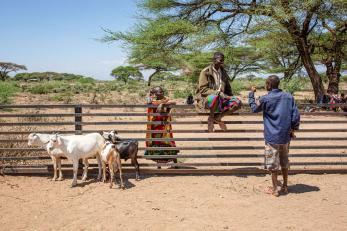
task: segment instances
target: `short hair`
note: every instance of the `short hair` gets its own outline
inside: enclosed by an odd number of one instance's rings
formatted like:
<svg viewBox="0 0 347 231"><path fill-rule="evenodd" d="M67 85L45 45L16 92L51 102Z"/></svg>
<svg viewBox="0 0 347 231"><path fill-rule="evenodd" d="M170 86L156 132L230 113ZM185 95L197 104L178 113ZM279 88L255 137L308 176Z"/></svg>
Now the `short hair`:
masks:
<svg viewBox="0 0 347 231"><path fill-rule="evenodd" d="M163 92L165 91L159 86L155 86L157 87L153 87L150 89L150 93L152 94L156 94L157 92L157 91L161 90Z"/></svg>
<svg viewBox="0 0 347 231"><path fill-rule="evenodd" d="M278 89L280 82L280 80L278 76L276 75L271 75L267 78L266 82L271 89Z"/></svg>
<svg viewBox="0 0 347 231"><path fill-rule="evenodd" d="M215 52L213 56L213 60L214 59L218 56L223 56L224 58L224 54L221 52Z"/></svg>

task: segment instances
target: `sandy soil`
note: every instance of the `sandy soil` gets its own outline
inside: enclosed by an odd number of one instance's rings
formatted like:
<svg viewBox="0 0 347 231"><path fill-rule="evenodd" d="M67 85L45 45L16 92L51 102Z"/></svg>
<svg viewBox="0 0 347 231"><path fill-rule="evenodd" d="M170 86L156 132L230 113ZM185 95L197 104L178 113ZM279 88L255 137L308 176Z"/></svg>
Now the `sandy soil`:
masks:
<svg viewBox="0 0 347 231"><path fill-rule="evenodd" d="M174 176L147 176L139 182L129 178L126 190L114 189L109 189L108 185L99 182L89 181L74 188L69 188L70 179L59 182L53 182L45 177L4 176L0 178L0 230L346 230L347 224L347 179L345 175L292 175L289 180L291 193L277 198L264 194L263 190L270 182L269 176Z"/></svg>

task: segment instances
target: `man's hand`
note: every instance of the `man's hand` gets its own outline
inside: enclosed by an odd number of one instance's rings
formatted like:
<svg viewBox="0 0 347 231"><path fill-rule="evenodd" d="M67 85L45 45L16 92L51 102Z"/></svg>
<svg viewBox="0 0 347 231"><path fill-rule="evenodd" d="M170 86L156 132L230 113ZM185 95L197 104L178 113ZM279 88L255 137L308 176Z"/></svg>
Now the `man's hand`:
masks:
<svg viewBox="0 0 347 231"><path fill-rule="evenodd" d="M257 88L256 90L256 86L252 86L251 89L252 92L256 92Z"/></svg>
<svg viewBox="0 0 347 231"><path fill-rule="evenodd" d="M290 137L291 139L295 139L296 137L295 132L294 134L294 130L291 130L290 133Z"/></svg>

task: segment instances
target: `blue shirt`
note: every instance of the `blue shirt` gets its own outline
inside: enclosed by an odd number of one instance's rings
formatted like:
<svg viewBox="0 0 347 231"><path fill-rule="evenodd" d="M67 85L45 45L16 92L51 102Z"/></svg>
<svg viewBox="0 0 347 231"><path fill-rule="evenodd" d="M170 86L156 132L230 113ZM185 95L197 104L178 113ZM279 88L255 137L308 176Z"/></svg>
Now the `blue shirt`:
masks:
<svg viewBox="0 0 347 231"><path fill-rule="evenodd" d="M300 120L300 116L299 112L292 95L288 93L283 92L279 89L272 89L267 95L260 97L259 103L255 103L254 92L249 92L249 104L253 112L255 113L263 111L264 127L264 137L266 142L272 144L284 144L289 143L290 139L290 131L299 129Z"/></svg>

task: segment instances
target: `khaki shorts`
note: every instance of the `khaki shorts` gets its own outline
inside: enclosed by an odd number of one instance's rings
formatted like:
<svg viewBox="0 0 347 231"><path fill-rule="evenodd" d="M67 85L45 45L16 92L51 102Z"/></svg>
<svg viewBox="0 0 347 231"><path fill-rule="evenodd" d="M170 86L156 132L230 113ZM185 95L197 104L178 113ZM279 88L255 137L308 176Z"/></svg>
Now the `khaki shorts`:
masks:
<svg viewBox="0 0 347 231"><path fill-rule="evenodd" d="M279 170L279 166L281 166L281 168L289 168L289 161L288 157L289 149L289 143L285 144L281 144L271 145L267 143L265 145L265 160L264 158L265 169L267 169L271 171L274 170Z"/></svg>

